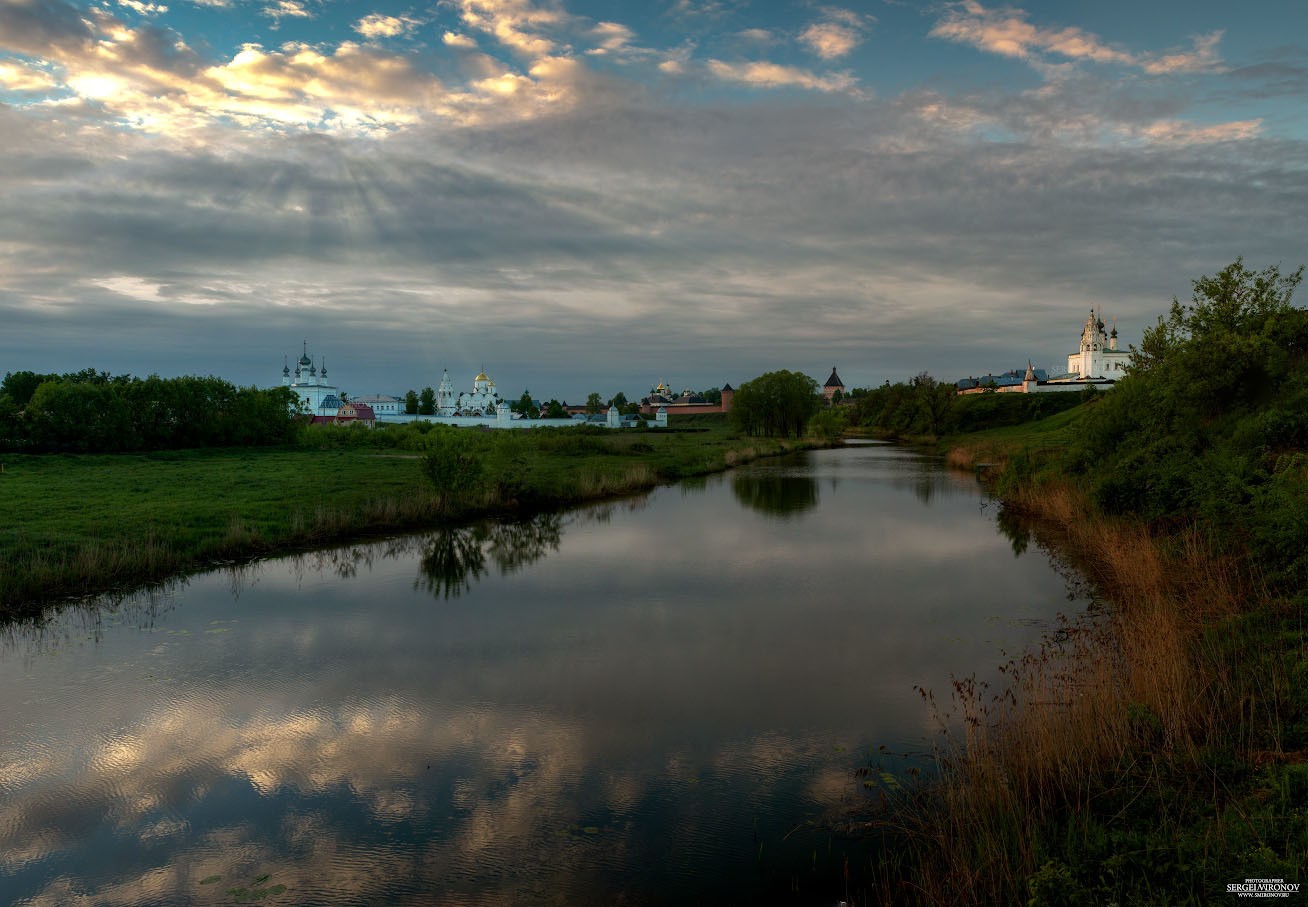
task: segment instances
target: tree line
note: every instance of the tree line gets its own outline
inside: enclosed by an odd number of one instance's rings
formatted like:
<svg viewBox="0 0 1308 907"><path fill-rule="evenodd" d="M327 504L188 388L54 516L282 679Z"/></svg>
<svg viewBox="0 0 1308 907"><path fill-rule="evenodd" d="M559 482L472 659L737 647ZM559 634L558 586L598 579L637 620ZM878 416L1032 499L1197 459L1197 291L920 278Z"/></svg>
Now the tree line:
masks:
<svg viewBox="0 0 1308 907"><path fill-rule="evenodd" d="M987 393L959 396L954 384L938 381L925 371L906 382L886 383L877 388L853 390L848 397L854 423L888 437L937 437L1023 423L1048 417L1080 404L1085 398L1082 393L1017 394L1003 393Z"/></svg>
<svg viewBox="0 0 1308 907"><path fill-rule="evenodd" d="M298 398L290 388L239 387L217 377L142 378L87 369L75 373L43 374L30 371L9 372L0 383L0 449L11 451L52 452L116 452L222 446L250 446L284 444L294 441L299 425L292 418Z"/></svg>

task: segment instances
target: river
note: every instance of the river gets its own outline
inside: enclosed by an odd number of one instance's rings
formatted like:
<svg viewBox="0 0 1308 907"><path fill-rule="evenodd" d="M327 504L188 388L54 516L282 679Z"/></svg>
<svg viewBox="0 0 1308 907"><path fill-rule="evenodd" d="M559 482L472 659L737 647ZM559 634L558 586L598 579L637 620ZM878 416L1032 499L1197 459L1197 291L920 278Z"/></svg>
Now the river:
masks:
<svg viewBox="0 0 1308 907"><path fill-rule="evenodd" d="M155 590L63 611L41 625L10 625L0 635L0 903L140 905L231 904L829 904L864 901L870 846L838 829L930 750L938 729L916 686L948 696L951 676L995 677L997 666L1084 603L1044 553L1000 532L996 509L971 478L904 449L871 443L772 460L635 497L509 524L482 524L206 572Z"/></svg>

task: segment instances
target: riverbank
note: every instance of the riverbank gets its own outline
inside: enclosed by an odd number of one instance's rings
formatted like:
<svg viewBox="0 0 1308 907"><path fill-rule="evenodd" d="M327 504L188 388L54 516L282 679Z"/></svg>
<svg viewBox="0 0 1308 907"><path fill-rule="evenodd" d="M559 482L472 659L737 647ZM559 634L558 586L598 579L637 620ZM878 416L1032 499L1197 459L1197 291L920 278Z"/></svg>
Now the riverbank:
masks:
<svg viewBox="0 0 1308 907"><path fill-rule="evenodd" d="M937 779L900 800L907 831L897 838L903 866L891 876L906 885L885 887L884 903L994 904L1210 903L1229 897L1227 886L1249 879L1281 879L1299 885L1308 875L1308 647L1302 590L1269 581L1260 558L1209 522L1196 518L1148 519L1105 513L1093 495L1093 481L1071 466L1089 415L1082 409L1030 424L953 439L942 445L950 465L977 473L1005 502L1001 521L1019 549L1034 539L1092 580L1105 605L1050 632L1042 646L1005 664L1009 687L996 691L963 679L930 704L961 719L965 731L940 748Z"/></svg>
<svg viewBox="0 0 1308 907"><path fill-rule="evenodd" d="M383 433L322 432L295 448L234 448L105 455L4 455L0 483L0 616L34 613L49 602L148 583L205 566L388 533L433 527L479 517L543 510L643 490L680 478L720 471L758 458L824 445L820 442L734 437L723 426L695 432L592 432L585 429L468 433L461 438L479 467L472 493L440 494L422 472L423 457L441 444L442 432L409 432L401 446L381 445Z"/></svg>

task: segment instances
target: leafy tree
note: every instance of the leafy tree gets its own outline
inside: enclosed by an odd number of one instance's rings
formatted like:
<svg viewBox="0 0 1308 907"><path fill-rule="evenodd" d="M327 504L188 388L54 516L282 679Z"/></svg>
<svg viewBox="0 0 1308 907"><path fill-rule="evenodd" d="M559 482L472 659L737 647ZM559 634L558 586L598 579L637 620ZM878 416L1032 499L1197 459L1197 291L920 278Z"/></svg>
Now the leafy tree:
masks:
<svg viewBox="0 0 1308 907"><path fill-rule="evenodd" d="M448 508L456 497L476 492L480 487L483 474L483 466L468 432L446 427L437 434L433 433L434 437L422 462L422 471L440 495L443 507Z"/></svg>
<svg viewBox="0 0 1308 907"><path fill-rule="evenodd" d="M20 422L21 417L19 409L8 394L0 392L0 449L16 449L22 447L27 441Z"/></svg>
<svg viewBox="0 0 1308 907"><path fill-rule="evenodd" d="M833 441L841 436L847 426L847 418L843 410L832 408L822 408L810 421L807 430L809 434L829 441Z"/></svg>
<svg viewBox="0 0 1308 907"><path fill-rule="evenodd" d="M418 414L420 404L418 395L414 390L410 389L405 393L405 413L412 415Z"/></svg>
<svg viewBox="0 0 1308 907"><path fill-rule="evenodd" d="M604 405L601 396L598 392L592 392L588 395L585 407L588 413L599 413L604 410Z"/></svg>
<svg viewBox="0 0 1308 907"><path fill-rule="evenodd" d="M1190 301L1173 300L1168 316L1146 331L1126 376L1112 391L1098 396L1084 420L1073 466L1083 471L1101 508L1171 523L1189 519L1221 530L1213 536L1247 545L1268 575L1301 590L1308 585L1308 484L1304 479L1304 451L1308 446L1308 311L1292 306L1291 297L1303 278L1303 268L1284 275L1276 265L1254 272L1239 259L1216 274L1195 280Z"/></svg>
<svg viewBox="0 0 1308 907"><path fill-rule="evenodd" d="M418 412L419 415L434 415L436 411L435 398L435 391L429 386L424 388L419 395Z"/></svg>
<svg viewBox="0 0 1308 907"><path fill-rule="evenodd" d="M529 390L525 389L518 400L510 404L511 409L515 412L520 413L530 418L537 418L539 413L534 403Z"/></svg>
<svg viewBox="0 0 1308 907"><path fill-rule="evenodd" d="M616 406L621 412L626 405L628 405L628 400L624 392L620 391L612 397L608 403L612 406Z"/></svg>
<svg viewBox="0 0 1308 907"><path fill-rule="evenodd" d="M944 420L956 397L956 389L953 385L938 382L924 370L913 378L913 382L915 401L923 420L926 429L929 434L938 436L943 433Z"/></svg>
<svg viewBox="0 0 1308 907"><path fill-rule="evenodd" d="M717 405L721 403L721 391L719 387L714 387L702 391L701 394L707 404Z"/></svg>
<svg viewBox="0 0 1308 907"><path fill-rule="evenodd" d="M737 390L729 417L732 425L744 434L759 436L801 437L812 416L818 411L822 401L815 379L801 373L782 370L767 373L744 383Z"/></svg>
<svg viewBox="0 0 1308 907"><path fill-rule="evenodd" d="M556 399L551 399L546 406L544 418L551 419L564 419L568 418L568 413L561 403Z"/></svg>
<svg viewBox="0 0 1308 907"><path fill-rule="evenodd" d="M1240 257L1213 277L1204 276L1194 281L1191 300L1183 304L1174 296L1167 319L1159 318L1156 326L1145 330L1140 349L1132 351L1132 368L1145 371L1160 365L1171 355L1188 347L1192 351L1207 342L1260 333L1271 318L1285 314L1292 309L1290 299L1303 277L1304 266L1290 274L1282 275L1278 266L1269 266L1261 272L1254 272L1244 266Z"/></svg>
<svg viewBox="0 0 1308 907"><path fill-rule="evenodd" d="M53 380L59 380L59 375L38 374L31 371L20 371L12 373L7 373L4 379L0 384L0 394L6 394L18 410L25 409L40 383Z"/></svg>

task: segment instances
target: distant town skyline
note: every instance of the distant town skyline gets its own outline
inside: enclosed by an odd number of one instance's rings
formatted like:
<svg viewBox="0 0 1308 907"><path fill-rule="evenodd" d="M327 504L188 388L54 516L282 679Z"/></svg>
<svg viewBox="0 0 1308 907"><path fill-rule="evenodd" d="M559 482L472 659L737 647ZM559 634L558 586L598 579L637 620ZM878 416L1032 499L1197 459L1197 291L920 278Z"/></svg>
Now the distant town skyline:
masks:
<svg viewBox="0 0 1308 907"><path fill-rule="evenodd" d="M1127 346L1190 284L1242 255L1252 268L1308 262L1308 8L1299 0L1128 3L824 2L521 0L376 0L0 0L0 370L216 374L240 384L277 385L284 355L326 355L335 381L356 395L434 387L445 368L461 385L484 367L507 398L640 394L661 380L699 390L785 367L822 380L834 363L850 388L906 379L923 369L943 380L1065 360L1090 307L1114 317Z"/></svg>

